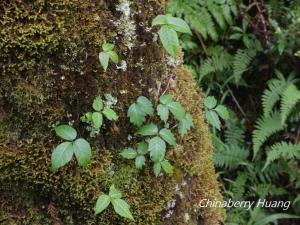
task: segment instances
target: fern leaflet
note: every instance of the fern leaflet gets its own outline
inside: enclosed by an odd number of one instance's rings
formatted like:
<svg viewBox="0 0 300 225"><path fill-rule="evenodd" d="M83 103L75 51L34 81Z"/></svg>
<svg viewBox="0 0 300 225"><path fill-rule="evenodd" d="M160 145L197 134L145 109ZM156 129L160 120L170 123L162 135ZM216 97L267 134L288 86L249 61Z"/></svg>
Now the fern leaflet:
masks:
<svg viewBox="0 0 300 225"><path fill-rule="evenodd" d="M252 138L253 144L253 151L254 151L253 155L253 159L255 158L259 150L264 143L270 136L283 129L284 127L281 123L280 116L279 112L274 113L268 117L264 117L264 116L257 121L255 127L255 131L254 129Z"/></svg>
<svg viewBox="0 0 300 225"><path fill-rule="evenodd" d="M276 160L283 157L283 158L288 159L292 159L297 158L295 159L300 159L300 144L295 144L289 143L282 141L271 146L271 150L267 153L267 160L266 162L263 170L271 163Z"/></svg>
<svg viewBox="0 0 300 225"><path fill-rule="evenodd" d="M241 78L242 74L248 70L250 65L252 61L256 55L256 50L254 49L239 49L235 55L234 57L233 68L233 75L237 83Z"/></svg>
<svg viewBox="0 0 300 225"><path fill-rule="evenodd" d="M281 103L280 111L281 113L281 120L282 124L284 124L288 116L292 110L295 105L300 101L300 92L294 84L290 84L284 91L282 96Z"/></svg>

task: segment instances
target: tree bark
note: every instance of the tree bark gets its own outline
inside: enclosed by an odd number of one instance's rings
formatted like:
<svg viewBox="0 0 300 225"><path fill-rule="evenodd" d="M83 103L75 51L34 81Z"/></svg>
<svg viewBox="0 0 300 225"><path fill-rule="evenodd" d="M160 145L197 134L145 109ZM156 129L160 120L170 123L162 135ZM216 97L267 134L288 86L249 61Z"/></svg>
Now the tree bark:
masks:
<svg viewBox="0 0 300 225"><path fill-rule="evenodd" d="M224 212L220 209L199 207L200 199L221 200L219 189L212 161L212 147L208 128L202 112L202 96L197 92L191 75L181 67L181 56L176 60L171 59L163 49L157 37L157 28L151 28L151 21L157 14L164 14L165 1L161 0L118 1L74 0L35 0L29 1L15 0L11 1L5 0L0 3L0 66L1 70L0 87L0 223L9 224L67 224L138 225L183 224L196 225L200 224L211 225L221 224L224 219ZM184 139L173 149L169 149L167 157L176 168L172 176L163 175L155 179L149 163L141 172L137 172L132 162L119 157L120 150L133 144L128 137L134 134L135 128L128 122L127 109L140 95L146 96L155 102L162 93L170 93L180 102L193 117L194 127ZM93 156L90 165L86 168L79 167L74 159L55 174L51 172L51 153L60 141L53 131L54 125L71 123L81 137L86 137L91 144ZM91 109L92 100L98 95L104 97L110 95L117 99L114 109L120 117L117 122L105 122L100 134L95 137L89 137L89 133L80 121L80 116ZM135 221L125 220L115 214L112 207L95 216L93 210L97 198L102 192L106 192L113 182L123 191L124 197L130 205ZM111 63L105 74L97 58L104 41L114 43L122 61L117 66Z"/></svg>

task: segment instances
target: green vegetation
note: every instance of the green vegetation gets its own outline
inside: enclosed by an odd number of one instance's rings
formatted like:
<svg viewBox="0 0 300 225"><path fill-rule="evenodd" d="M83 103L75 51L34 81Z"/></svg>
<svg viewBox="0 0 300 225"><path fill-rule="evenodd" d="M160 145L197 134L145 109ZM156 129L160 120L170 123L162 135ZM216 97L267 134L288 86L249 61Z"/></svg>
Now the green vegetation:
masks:
<svg viewBox="0 0 300 225"><path fill-rule="evenodd" d="M114 110L110 108L111 107L107 105L107 103L105 107L104 104L100 96L97 96L94 100L92 106L95 111L93 112L88 112L81 116L80 120L85 123L87 123L91 126L90 129L90 136L95 136L95 134L99 133L101 126L102 128L103 122L103 115L107 119L111 121L115 121L118 120L118 116Z"/></svg>
<svg viewBox="0 0 300 225"><path fill-rule="evenodd" d="M79 165L84 166L88 166L86 165L90 162L91 156L91 149L90 145L85 139L81 138L76 139L77 135L77 134L76 130L72 127L68 125L60 125L56 127L55 126L55 131L58 136L67 141L58 145L53 151L51 159L52 165L52 169L55 173L60 167L62 167L66 164L72 159L73 155L74 154L76 155L75 156L78 161Z"/></svg>
<svg viewBox="0 0 300 225"><path fill-rule="evenodd" d="M114 211L122 217L127 218L131 220L135 220L134 219L129 209L130 208L126 201L120 198L122 198L122 193L117 189L112 184L109 190L109 194L102 194L97 200L95 208L95 214L99 214L100 213L108 207L110 203L112 203L114 210Z"/></svg>
<svg viewBox="0 0 300 225"><path fill-rule="evenodd" d="M119 58L118 54L114 51L114 45L110 43L104 43L102 46L103 51L99 53L99 59L102 66L105 72L106 72L109 64L109 60L111 60L113 63L118 64L119 62Z"/></svg>
<svg viewBox="0 0 300 225"><path fill-rule="evenodd" d="M159 15L155 18L154 18L152 22L152 26L160 25L161 27L158 33L163 46L170 55L174 58L176 58L179 48L179 41L178 37L177 32L182 33L184 33L192 35L192 33L187 23L183 20L179 18L173 17L169 14L165 15Z"/></svg>
<svg viewBox="0 0 300 225"><path fill-rule="evenodd" d="M165 126L160 129L153 122L144 124L147 116L156 117L152 103L146 96L139 96L135 103L131 104L128 110L127 114L132 124L138 126L138 131L134 134L144 137L148 139L137 144L137 150L130 148L124 149L120 154L123 158L130 159L135 159L135 167L140 170L146 163L146 155L148 152L153 163L153 172L157 178L160 174L162 169L168 174L173 173L173 167L169 161L165 159L167 147L167 143L172 146L176 146L176 139L170 128L168 121L170 112L179 123L172 127L178 126L178 131L181 138L190 130L193 125L193 121L191 115L186 112L182 105L178 102L173 100L173 97L169 94L160 96L157 108L157 114ZM85 166L90 162L91 156L91 148L89 143L83 138L76 139L77 135L77 131L72 127L68 125L61 125L54 128L57 135L67 141L58 145L54 150L52 154L52 170L55 172L71 160L74 153L80 165ZM112 203L115 212L122 217L134 220L129 208L128 203L121 199L122 193L111 184L108 196L106 193L98 197L95 208L95 214L99 214L104 210ZM105 106L100 96L96 96L91 107L96 111L86 113L79 119L83 122L90 124L92 128L91 134L98 133L103 123L103 114L108 120L115 121L119 118L116 112L109 107ZM110 44L104 44L103 49L110 54L114 46ZM100 53L100 61L103 66L103 54ZM168 17L173 21L177 22L176 18ZM106 71L107 64L104 67Z"/></svg>
<svg viewBox="0 0 300 225"><path fill-rule="evenodd" d="M299 146L300 140L300 114L299 58L300 30L300 10L298 1L293 0L285 1L281 0L257 1L236 1L232 0L216 1L192 1L170 0L168 4L168 12L185 20L192 28L193 36L187 35L180 36L180 41L185 54L185 66L192 72L195 81L206 93L204 107L207 121L210 125L213 138L215 164L219 173L219 179L222 185L224 199L243 200L255 200L265 198L269 200L288 200L292 202L288 210L282 213L282 209L276 208L271 209L255 208L249 211L237 208L227 209L227 224L233 225L246 224L250 225L277 224L299 224L296 215L300 215L300 198L299 194L300 186L299 168L300 150Z"/></svg>
<svg viewBox="0 0 300 225"><path fill-rule="evenodd" d="M148 98L141 96L129 107L127 115L130 119L130 122L139 127L135 134L136 136L140 136L147 139L138 143L136 149L130 148L124 149L120 154L123 158L130 159L135 159L135 167L140 170L146 163L146 156L148 152L153 163L153 170L156 177L160 175L162 169L168 174L173 173L173 167L168 160L165 159L167 147L167 144L174 147L176 144L176 138L172 132L170 127L174 127L178 126L178 131L181 137L183 137L193 125L193 122L190 114L188 114L180 103L173 100L173 97L169 94L160 96L159 103L156 108L156 112L154 112L153 104ZM168 123L170 112L179 123L172 125ZM157 124L162 125L162 128L152 122L146 122L148 121L152 121L157 115L160 119ZM147 115L151 117L146 120Z"/></svg>

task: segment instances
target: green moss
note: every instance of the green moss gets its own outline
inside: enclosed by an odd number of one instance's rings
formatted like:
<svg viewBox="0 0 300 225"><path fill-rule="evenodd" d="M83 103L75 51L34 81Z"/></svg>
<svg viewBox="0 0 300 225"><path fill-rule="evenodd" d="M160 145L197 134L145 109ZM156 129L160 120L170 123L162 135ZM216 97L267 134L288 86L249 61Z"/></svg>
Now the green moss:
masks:
<svg viewBox="0 0 300 225"><path fill-rule="evenodd" d="M153 41L153 33L146 29L155 15L163 11L164 1L145 1L132 3L132 10L139 12L130 18L136 26L136 37L133 47L130 51L124 41L125 35L119 27L113 25L117 23L124 23L121 12L114 10L119 1L35 0L26 2L18 0L11 2L0 3L0 27L0 66L2 73L0 79L0 184L6 196L7 189L3 189L4 183L17 187L11 196L17 198L18 183L22 183L30 206L22 206L14 211L5 211L5 217L18 213L23 208L27 208L29 213L25 215L28 224L39 224L46 224L50 221L60 220L64 224L142 225L195 224L200 214L209 225L217 224L216 220L222 220L221 211L201 211L196 205L201 197L220 198L211 160L211 145L207 127L203 120L203 115L199 107L202 101L194 89L193 82L188 74L180 69L176 70L167 66L165 53L160 45ZM194 131L178 147L178 151L170 150L168 157L174 164L176 168L175 176L163 176L155 179L151 171L151 166L139 173L135 170L133 162L119 158L118 154L124 147L129 146L128 135L133 133L134 129L128 122L126 112L129 105L140 95L150 96L155 101L159 83L161 83L160 91L165 90L170 74L173 74L171 93L181 101L193 116L196 123ZM81 137L89 137L84 125L79 122L79 116L90 109L92 101L96 95L103 95L108 92L119 100L115 108L120 118L118 122L106 122L100 135L89 140L93 148L93 156L91 164L86 168L80 168L74 160L56 174L50 172L50 159L53 148L61 141L55 137L52 128L58 123L72 122ZM124 197L131 206L135 221L130 223L116 215L110 207L98 216L94 215L93 208L97 198L102 192L106 192L113 183L124 192ZM108 73L104 73L98 61L98 53L104 40L116 42L117 50L122 59L126 60L127 69L123 71L110 64ZM55 208L55 213L46 214L48 205ZM4 198L4 203L14 208L14 202ZM175 207L168 208L168 202L176 200ZM13 224L22 224L19 220L10 217ZM37 202L35 192L39 194ZM188 213L191 219L186 221ZM193 196L192 202L188 196Z"/></svg>

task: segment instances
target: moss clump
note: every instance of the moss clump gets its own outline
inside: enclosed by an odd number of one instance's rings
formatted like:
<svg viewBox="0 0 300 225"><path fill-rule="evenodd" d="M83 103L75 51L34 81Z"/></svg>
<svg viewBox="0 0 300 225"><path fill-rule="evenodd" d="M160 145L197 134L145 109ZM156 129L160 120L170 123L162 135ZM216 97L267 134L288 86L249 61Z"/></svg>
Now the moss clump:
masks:
<svg viewBox="0 0 300 225"><path fill-rule="evenodd" d="M15 224L23 224L19 220L9 216L17 213L24 208L30 213L24 214L29 224L39 223L43 224L60 221L64 224L142 225L177 224L195 225L200 216L209 225L217 224L217 220L222 220L222 214L219 210L199 209L197 204L201 198L220 198L211 160L211 143L200 107L202 101L195 90L190 76L184 71L172 66L160 45L153 41L153 33L149 28L151 20L159 13L163 13L164 1L150 1L128 2L130 7L130 15L124 16L123 10L115 10L127 0L115 1L40 0L26 1L17 0L0 2L0 52L0 67L1 71L0 84L0 187L4 190L3 197L8 194L3 184L17 187L11 196L17 200L19 187L15 185L21 183L25 194L20 199L30 199L28 206L14 207L14 202L4 197L4 203L17 211L8 210L3 214ZM134 132L134 128L129 124L126 113L129 105L140 95L150 96L154 102L158 92L166 88L169 76L172 76L171 93L184 104L195 120L195 128L188 137L184 139L176 149L170 150L168 157L176 167L175 176L163 176L156 179L149 168L138 173L131 161L121 159L118 154L124 147L129 146L128 136ZM82 137L88 137L88 133L78 117L90 109L92 101L96 95L103 95L107 93L119 99L114 109L120 116L118 123L106 122L100 134L95 138L90 138L89 141L93 147L93 160L87 168L80 168L74 160L56 174L50 172L50 159L52 151L59 141L54 135L52 128L57 123L72 123ZM106 192L112 183L124 192L124 197L131 206L135 221L130 223L116 215L110 207L99 216L94 215L93 208L97 198L102 192ZM101 45L105 40L116 44L116 49L126 63L127 68L110 65L108 73L104 74L97 59ZM129 47L124 27L125 19L134 24L135 36L133 46Z"/></svg>

